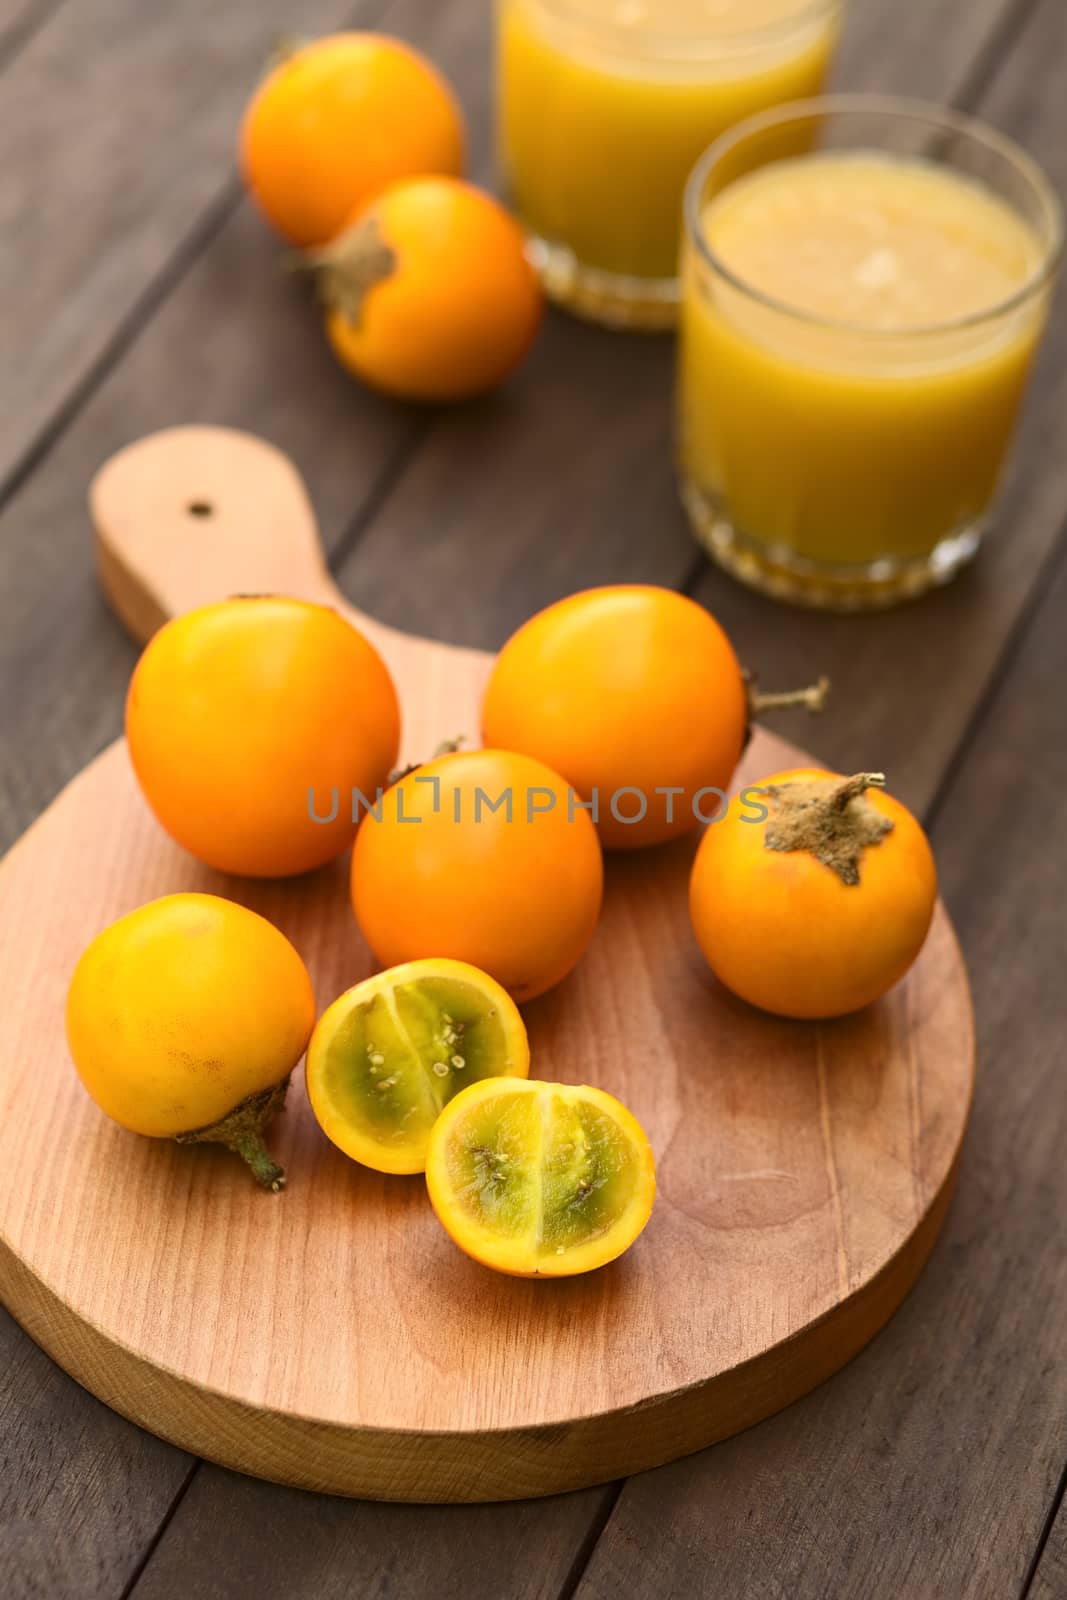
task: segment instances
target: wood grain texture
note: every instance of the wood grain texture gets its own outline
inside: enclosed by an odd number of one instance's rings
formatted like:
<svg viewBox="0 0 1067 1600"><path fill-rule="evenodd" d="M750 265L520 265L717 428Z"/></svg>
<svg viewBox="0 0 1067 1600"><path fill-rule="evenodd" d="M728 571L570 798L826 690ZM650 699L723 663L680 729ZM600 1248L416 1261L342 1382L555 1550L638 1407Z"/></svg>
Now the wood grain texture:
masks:
<svg viewBox="0 0 1067 1600"><path fill-rule="evenodd" d="M1061 1600L1067 1592L1067 1503L1061 1493L1056 1512L1045 1543L1038 1556L1031 1584L1026 1592L1025 1600Z"/></svg>
<svg viewBox="0 0 1067 1600"><path fill-rule="evenodd" d="M947 103L966 97L975 80L995 73L997 56L1018 17L1024 15L1033 0L933 0L921 6L885 4L878 0L850 0L840 52L834 68L832 87L895 93Z"/></svg>
<svg viewBox="0 0 1067 1600"><path fill-rule="evenodd" d="M4 307L0 369L0 483L4 483L70 403L119 334L135 325L147 308L139 303L163 292L170 275L209 233L221 205L238 200L232 159L238 115L279 35L293 23L293 7L285 0L175 0L164 6L143 6L135 0L80 0L50 13L17 53L0 88L0 225L6 245L0 262L0 302ZM354 14L376 19L384 8L373 0L304 0L299 21L309 29L327 28Z"/></svg>
<svg viewBox="0 0 1067 1600"><path fill-rule="evenodd" d="M0 0L0 72L6 69L33 35L65 0Z"/></svg>
<svg viewBox="0 0 1067 1600"><path fill-rule="evenodd" d="M205 1465L182 1504L181 1528L169 1527L135 1591L137 1600L170 1600L181 1594L208 1594L216 1600L330 1600L403 1597L419 1600L554 1600L569 1587L573 1568L584 1563L587 1539L606 1513L609 1491L593 1490L553 1500L472 1508L409 1508L315 1496L251 1480Z"/></svg>
<svg viewBox="0 0 1067 1600"><path fill-rule="evenodd" d="M712 982L689 934L686 889L693 844L609 861L604 912L591 949L569 981L526 1011L537 1073L566 1081L580 1060L582 1078L615 1091L641 1120L659 1156L660 1201L642 1248L611 1269L558 1285L512 1282L459 1258L431 1215L422 1187L356 1169L325 1141L298 1091L277 1145L292 1182L281 1203L267 1206L235 1162L127 1136L100 1117L73 1076L62 1038L63 995L79 950L102 925L157 894L195 887L225 891L270 916L306 956L322 1004L373 969L350 914L343 865L295 882L259 885L223 879L192 862L160 834L136 788L124 746L116 744L80 776L8 857L0 874L0 959L11 994L24 996L0 1021L1 1157L13 1194L1 1217L3 1298L37 1340L96 1395L175 1442L226 1464L304 1486L397 1499L495 1499L561 1491L650 1466L738 1430L821 1382L872 1337L912 1285L944 1217L970 1101L973 1045L967 984L947 919L939 913L921 959L883 1003L842 1022L804 1027L755 1014ZM137 633L220 593L275 591L333 599L303 487L285 458L261 442L224 430L186 429L159 434L124 451L93 481L92 502L106 589ZM474 736L488 657L399 635L357 617L389 661L401 697L409 759L457 729ZM739 779L805 761L799 752L757 732ZM52 1159L48 1127L63 1124L63 1160ZM31 912L63 904L62 917Z"/></svg>
<svg viewBox="0 0 1067 1600"><path fill-rule="evenodd" d="M79 1388L4 1314L0 1314L0 1367L5 1375L0 1400L3 1469L0 1473L0 1582L7 1600L70 1600L85 1596L119 1595L132 1579L159 1524L193 1470L194 1461L118 1417Z"/></svg>

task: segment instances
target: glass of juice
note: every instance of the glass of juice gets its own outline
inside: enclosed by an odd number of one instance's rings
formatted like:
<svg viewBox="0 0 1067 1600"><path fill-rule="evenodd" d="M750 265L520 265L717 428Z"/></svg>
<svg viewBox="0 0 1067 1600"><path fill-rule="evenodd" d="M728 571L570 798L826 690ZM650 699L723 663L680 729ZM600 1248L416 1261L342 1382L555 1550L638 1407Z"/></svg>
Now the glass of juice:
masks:
<svg viewBox="0 0 1067 1600"><path fill-rule="evenodd" d="M549 295L573 310L612 325L654 328L674 324L678 301L678 257L683 194L687 177L703 150L731 125L759 110L821 90L839 32L844 0L497 0L497 82L499 139L504 176L512 203L531 236L533 253Z"/></svg>
<svg viewBox="0 0 1067 1600"><path fill-rule="evenodd" d="M944 582L976 553L1001 474L1062 251L1063 217L1055 193L1037 165L1013 143L974 120L918 103L836 95L760 114L726 134L701 157L687 188L679 383L681 488L696 535L712 557L745 583L783 599L839 610L888 605Z"/></svg>

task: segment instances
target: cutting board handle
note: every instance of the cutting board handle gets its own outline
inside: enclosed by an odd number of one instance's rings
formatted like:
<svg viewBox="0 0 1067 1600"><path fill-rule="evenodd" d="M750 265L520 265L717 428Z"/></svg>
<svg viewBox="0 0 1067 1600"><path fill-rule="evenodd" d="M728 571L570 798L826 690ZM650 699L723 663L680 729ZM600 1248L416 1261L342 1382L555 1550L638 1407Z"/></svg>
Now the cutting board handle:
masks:
<svg viewBox="0 0 1067 1600"><path fill-rule="evenodd" d="M111 605L134 637L145 642L166 620L192 608L236 594L283 594L337 606L354 616L328 573L314 513L302 478L286 454L265 441L243 431L211 426L182 426L155 433L125 447L100 467L88 491L100 580ZM359 614L355 620L373 637L392 633Z"/></svg>

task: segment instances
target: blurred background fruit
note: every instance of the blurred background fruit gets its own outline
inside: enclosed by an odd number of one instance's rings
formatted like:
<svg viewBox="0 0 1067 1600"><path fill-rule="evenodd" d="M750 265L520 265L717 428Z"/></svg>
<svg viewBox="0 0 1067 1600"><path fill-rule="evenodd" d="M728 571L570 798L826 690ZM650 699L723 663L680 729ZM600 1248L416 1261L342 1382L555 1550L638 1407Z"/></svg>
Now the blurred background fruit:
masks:
<svg viewBox="0 0 1067 1600"><path fill-rule="evenodd" d="M490 194L452 178L424 177L400 182L385 190L317 260L320 292L327 309L327 334L341 364L373 387L400 398L437 402L462 400L494 388L524 359L540 324L543 299L537 278L526 258L523 232L511 216Z"/></svg>
<svg viewBox="0 0 1067 1600"><path fill-rule="evenodd" d="M394 180L409 175L428 173L459 174L464 166L466 137L462 111L449 85L428 60L403 42L383 35L355 32L334 34L300 46L270 72L247 107L240 133L240 160L245 182L272 225L296 246L323 245L340 231L352 214Z"/></svg>

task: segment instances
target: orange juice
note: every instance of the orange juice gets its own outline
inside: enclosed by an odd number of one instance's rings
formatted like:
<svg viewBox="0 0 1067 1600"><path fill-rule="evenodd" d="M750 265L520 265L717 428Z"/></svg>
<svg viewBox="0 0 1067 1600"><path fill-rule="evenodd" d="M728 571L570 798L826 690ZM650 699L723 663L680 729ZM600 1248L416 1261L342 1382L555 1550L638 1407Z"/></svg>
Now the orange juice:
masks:
<svg viewBox="0 0 1067 1600"><path fill-rule="evenodd" d="M783 160L741 177L698 206L687 262L680 362L681 465L684 492L699 535L718 559L758 587L815 603L881 603L940 580L973 551L999 479L1046 309L1049 241L1037 225L983 182L922 158L847 148Z"/></svg>
<svg viewBox="0 0 1067 1600"><path fill-rule="evenodd" d="M842 0L498 0L498 88L500 141L505 176L515 207L535 239L547 286L557 297L610 320L662 323L671 319L676 300L682 194L687 176L703 149L725 129L754 111L819 90L838 34Z"/></svg>

